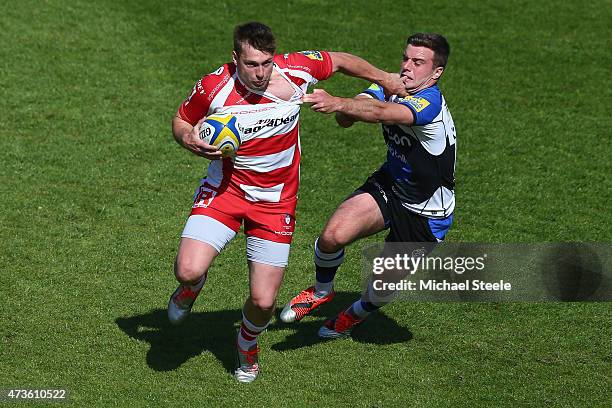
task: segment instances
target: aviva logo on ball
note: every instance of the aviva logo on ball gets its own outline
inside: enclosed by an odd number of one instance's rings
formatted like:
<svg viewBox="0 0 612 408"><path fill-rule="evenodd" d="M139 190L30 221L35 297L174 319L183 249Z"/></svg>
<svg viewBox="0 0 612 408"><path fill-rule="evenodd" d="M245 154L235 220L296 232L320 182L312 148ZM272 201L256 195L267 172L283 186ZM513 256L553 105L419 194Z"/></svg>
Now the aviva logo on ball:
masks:
<svg viewBox="0 0 612 408"><path fill-rule="evenodd" d="M224 157L230 156L237 151L241 143L241 130L234 115L227 113L219 113L207 117L205 121L201 124L200 131L200 138L208 144L218 147Z"/></svg>

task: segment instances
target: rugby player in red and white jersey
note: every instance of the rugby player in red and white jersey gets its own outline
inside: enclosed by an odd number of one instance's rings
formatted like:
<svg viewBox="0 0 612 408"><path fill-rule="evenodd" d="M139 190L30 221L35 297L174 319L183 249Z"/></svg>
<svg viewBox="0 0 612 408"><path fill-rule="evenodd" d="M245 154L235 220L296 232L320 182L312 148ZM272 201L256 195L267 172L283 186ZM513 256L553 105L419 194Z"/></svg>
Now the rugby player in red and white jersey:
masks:
<svg viewBox="0 0 612 408"><path fill-rule="evenodd" d="M233 62L226 64L199 80L186 100L181 104L172 124L173 135L178 143L191 152L211 160L205 177L196 191L193 207L182 234L175 265L175 275L180 284L171 297L168 306L168 315L171 323L179 323L186 318L206 279L207 272L214 259L235 235L243 223L247 242L247 258L250 274L250 295L243 306L243 318L237 339L238 361L235 377L239 382L252 382L259 372L257 337L267 326L273 314L277 295L287 263L295 222L295 211L299 181L300 146L298 130L300 105L308 87L338 72L376 82L392 94L405 91L399 76L382 71L360 58L346 53L315 51L275 55L275 38L268 26L253 22L237 26L234 31ZM217 149L203 142L199 136L200 123L209 115L223 112L235 115L241 129L242 142L234 158L223 158Z"/></svg>

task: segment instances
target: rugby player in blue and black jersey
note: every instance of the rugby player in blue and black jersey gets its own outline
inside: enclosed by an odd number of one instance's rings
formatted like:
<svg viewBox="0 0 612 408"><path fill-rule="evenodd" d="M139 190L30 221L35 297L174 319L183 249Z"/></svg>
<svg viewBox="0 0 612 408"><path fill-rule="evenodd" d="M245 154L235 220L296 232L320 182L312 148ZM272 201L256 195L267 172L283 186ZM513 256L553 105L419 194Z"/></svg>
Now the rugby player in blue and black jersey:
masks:
<svg viewBox="0 0 612 408"><path fill-rule="evenodd" d="M334 298L333 282L336 272L344 258L344 247L358 239L372 235L384 229L390 229L386 242L412 242L435 243L443 240L452 223L455 204L454 183L456 132L451 114L437 84L444 71L450 51L448 41L440 34L418 33L408 37L400 73L408 96L386 95L381 87L373 85L354 98L339 98L319 89L303 98L315 111L323 113L336 113L336 119L340 126L348 127L357 121L381 123L384 138L388 148L386 162L360 187L338 207L315 242L314 257L316 272L315 285L301 292L288 303L281 313L281 320L288 323L298 321L318 307ZM362 297L333 319L326 320L318 335L326 338L347 337L353 327L383 305Z"/></svg>

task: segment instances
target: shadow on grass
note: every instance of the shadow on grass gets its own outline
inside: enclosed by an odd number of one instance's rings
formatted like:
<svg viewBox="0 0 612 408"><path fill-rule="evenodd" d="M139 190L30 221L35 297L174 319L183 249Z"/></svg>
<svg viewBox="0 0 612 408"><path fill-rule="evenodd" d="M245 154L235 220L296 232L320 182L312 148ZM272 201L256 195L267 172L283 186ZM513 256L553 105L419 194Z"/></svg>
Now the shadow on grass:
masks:
<svg viewBox="0 0 612 408"><path fill-rule="evenodd" d="M117 318L115 322L122 331L132 338L149 343L151 347L146 356L147 365L157 371L169 371L177 368L190 359L206 351L211 352L223 365L228 372L232 373L235 367L235 337L242 315L241 309L192 313L187 320L177 327L169 324L166 309L158 309L144 314ZM272 345L271 348L276 351L294 350L324 341L316 334L326 318L332 317L359 297L357 292L339 292L332 303L325 305L299 323L290 325L281 323L278 318L268 329L272 331L291 329L295 331L283 341ZM377 312L353 330L352 338L356 341L373 344L391 344L412 340L412 333L389 318L382 312Z"/></svg>
<svg viewBox="0 0 612 408"><path fill-rule="evenodd" d="M231 373L235 367L235 349L236 331L242 316L241 310L230 310L192 313L181 325L174 326L169 323L166 309L157 309L145 314L117 318L115 322L121 330L134 339L145 341L151 345L146 358L147 365L157 371L168 371L176 369L191 358L200 354L205 351L211 352L223 365L226 370Z"/></svg>

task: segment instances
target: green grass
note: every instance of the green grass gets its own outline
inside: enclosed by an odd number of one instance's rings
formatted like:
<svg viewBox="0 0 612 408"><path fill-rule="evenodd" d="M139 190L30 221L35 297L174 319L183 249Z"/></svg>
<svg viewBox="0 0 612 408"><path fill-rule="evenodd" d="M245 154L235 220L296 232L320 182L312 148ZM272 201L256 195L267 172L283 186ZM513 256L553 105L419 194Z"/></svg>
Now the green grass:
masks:
<svg viewBox="0 0 612 408"><path fill-rule="evenodd" d="M330 2L326 1L244 2L80 1L10 1L0 4L0 269L0 389L67 387L74 406L159 405L228 406L356 406L368 407L407 406L609 406L612 309L608 303L486 304L399 303L388 306L357 330L353 341L319 342L315 334L323 319L356 298L360 285L360 243L351 248L337 280L338 302L296 326L275 325L261 338L263 373L256 383L244 387L232 379L234 329L248 290L243 236L239 236L216 262L192 317L183 328L170 328L164 316L167 298L175 286L171 267L193 190L207 163L176 146L170 134L170 119L196 79L230 59L232 29L236 23L256 19L268 23L276 33L280 52L313 48L353 52L390 71L397 70L406 36L415 31L438 31L448 36L453 52L441 85L458 128L457 197L456 222L447 239L453 242L610 242L611 163L610 158L610 27L612 3L503 1L469 2ZM377 126L360 124L346 131L336 127L333 118L302 110L303 163L297 229L280 303L312 282L312 242L335 206L381 163L385 149ZM367 84L339 76L319 85L335 94L351 96ZM381 241L382 234L364 242Z"/></svg>

